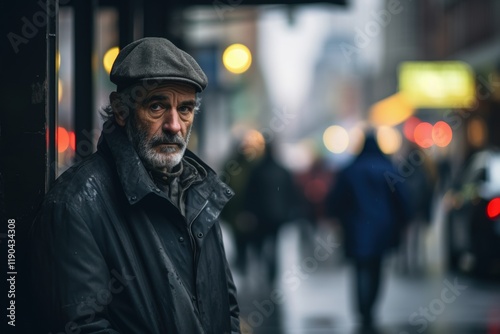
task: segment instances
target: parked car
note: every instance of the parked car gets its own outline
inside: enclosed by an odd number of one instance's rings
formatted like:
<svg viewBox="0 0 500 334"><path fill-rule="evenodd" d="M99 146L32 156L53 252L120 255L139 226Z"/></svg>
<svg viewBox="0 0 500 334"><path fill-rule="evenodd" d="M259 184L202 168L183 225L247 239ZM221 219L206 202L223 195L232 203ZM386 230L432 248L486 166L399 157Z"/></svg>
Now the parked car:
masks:
<svg viewBox="0 0 500 334"><path fill-rule="evenodd" d="M453 183L451 188L446 195L446 202L445 239L448 268L453 271L458 270L481 274L500 271L500 151L495 149L488 149L476 153L469 158L464 168Z"/></svg>

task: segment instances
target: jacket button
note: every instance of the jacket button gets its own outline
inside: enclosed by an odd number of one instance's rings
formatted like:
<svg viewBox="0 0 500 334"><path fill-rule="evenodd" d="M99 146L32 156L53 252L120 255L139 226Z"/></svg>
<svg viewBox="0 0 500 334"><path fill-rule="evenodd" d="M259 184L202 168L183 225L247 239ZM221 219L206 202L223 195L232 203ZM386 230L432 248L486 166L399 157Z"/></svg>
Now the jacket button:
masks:
<svg viewBox="0 0 500 334"><path fill-rule="evenodd" d="M183 242L184 240L184 238L182 236L178 238L179 243L180 242Z"/></svg>
<svg viewBox="0 0 500 334"><path fill-rule="evenodd" d="M226 194L230 195L231 194L231 190L227 188L226 187L225 193L226 191Z"/></svg>
<svg viewBox="0 0 500 334"><path fill-rule="evenodd" d="M198 238L202 238L203 237L203 233L201 232L200 231L197 235Z"/></svg>

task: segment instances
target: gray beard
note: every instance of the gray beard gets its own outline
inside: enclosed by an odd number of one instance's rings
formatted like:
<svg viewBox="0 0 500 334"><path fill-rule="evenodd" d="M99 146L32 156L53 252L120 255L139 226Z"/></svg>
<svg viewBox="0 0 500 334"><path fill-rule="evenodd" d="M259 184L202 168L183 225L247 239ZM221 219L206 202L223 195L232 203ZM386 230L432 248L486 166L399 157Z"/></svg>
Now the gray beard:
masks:
<svg viewBox="0 0 500 334"><path fill-rule="evenodd" d="M181 161L188 144L191 132L192 126L189 127L186 138L185 140L179 133L174 135L164 132L160 135L155 135L148 140L147 137L147 131L138 125L133 114L129 118L125 126L127 135L138 155L148 170L152 169L162 172L171 172ZM163 147L161 150L162 153L158 153L155 149L155 146L164 143L177 143L181 150L174 154L176 148L168 147ZM168 155L162 154L163 153L169 153Z"/></svg>

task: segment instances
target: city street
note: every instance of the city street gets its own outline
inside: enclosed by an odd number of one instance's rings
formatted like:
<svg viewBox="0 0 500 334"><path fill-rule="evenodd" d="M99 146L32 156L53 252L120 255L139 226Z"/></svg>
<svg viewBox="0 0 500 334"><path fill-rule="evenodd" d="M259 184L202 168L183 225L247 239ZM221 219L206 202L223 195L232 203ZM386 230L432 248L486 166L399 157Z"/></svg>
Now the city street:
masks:
<svg viewBox="0 0 500 334"><path fill-rule="evenodd" d="M340 242L336 240L334 229L325 228L320 232L315 233L315 242L308 247L301 247L301 238L308 234L294 225L289 225L281 232L279 250L280 263L279 268L280 277L273 288L262 278L265 274L255 261L251 262L248 274L243 277L238 271L233 270L238 289L244 333L300 334L325 333L357 333L357 320L355 316L352 294L352 273L350 265L342 260ZM429 232L425 248L428 258L425 270L419 275L402 274L395 255L386 260L384 280L377 315L377 328L381 334L446 333L456 334L487 333L500 333L500 282L492 280L480 280L464 275L453 276L442 272L442 254L438 251L439 210L438 209L437 222ZM232 256L232 240L226 240L227 253L230 260Z"/></svg>
<svg viewBox="0 0 500 334"><path fill-rule="evenodd" d="M234 334L238 329L236 310L238 306L241 334L500 334L500 0L272 0L127 0L39 0L3 2L2 88L0 92L0 235L2 307L4 313L0 333Z"/></svg>

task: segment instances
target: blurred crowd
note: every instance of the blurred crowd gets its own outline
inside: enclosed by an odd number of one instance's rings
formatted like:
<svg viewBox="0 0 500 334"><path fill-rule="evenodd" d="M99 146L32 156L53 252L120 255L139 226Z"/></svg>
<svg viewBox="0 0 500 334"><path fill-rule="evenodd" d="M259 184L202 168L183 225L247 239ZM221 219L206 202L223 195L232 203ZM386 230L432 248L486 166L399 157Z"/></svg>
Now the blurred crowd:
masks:
<svg viewBox="0 0 500 334"><path fill-rule="evenodd" d="M365 132L363 148L344 168L333 168L325 159L318 156L306 170L298 172L286 168L280 161L276 143L266 142L262 138L251 132L233 148L226 165L233 166L224 181L232 187L236 194L221 214L235 240L235 255L232 265L236 272L244 276L249 272L249 259L255 259L261 268L259 272L263 279L273 286L277 278L278 237L281 229L288 224L295 224L300 230L301 243L311 244L323 227L328 225L338 232L343 248L343 258L354 267L354 283L353 299L356 305L356 312L363 329L370 333L375 321L373 315L383 277L383 264L387 254L396 252L397 266L402 274L415 275L423 273L426 265L425 253L422 249L423 238L431 222L433 198L438 178L438 169L428 157L418 146L408 143L398 156L403 162L411 155L417 163L413 163L410 170L405 171L395 158L384 154L380 149L373 129Z"/></svg>

